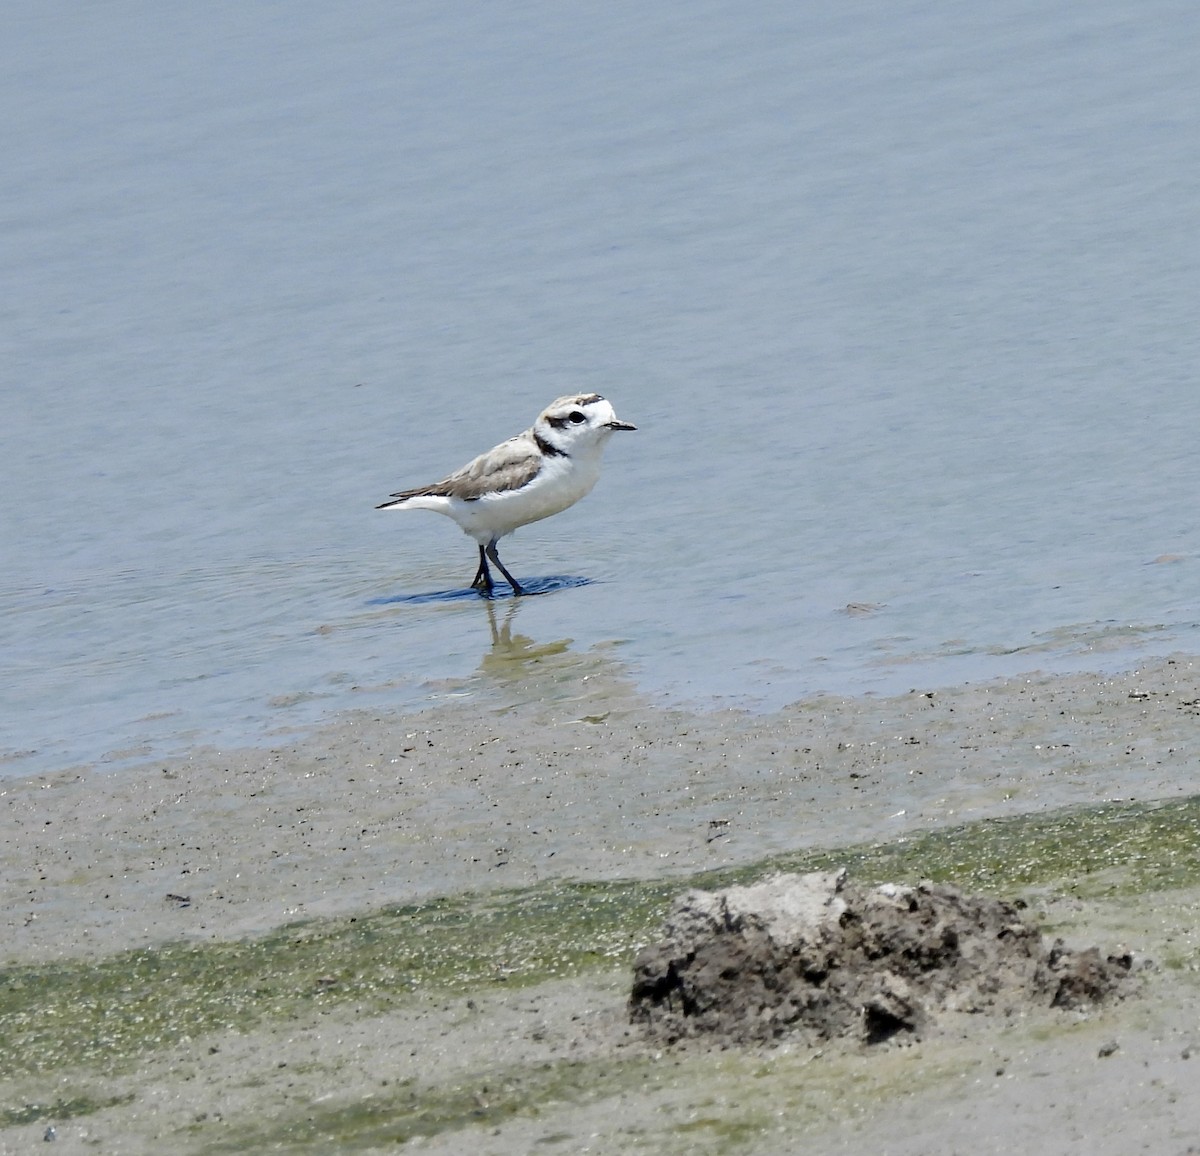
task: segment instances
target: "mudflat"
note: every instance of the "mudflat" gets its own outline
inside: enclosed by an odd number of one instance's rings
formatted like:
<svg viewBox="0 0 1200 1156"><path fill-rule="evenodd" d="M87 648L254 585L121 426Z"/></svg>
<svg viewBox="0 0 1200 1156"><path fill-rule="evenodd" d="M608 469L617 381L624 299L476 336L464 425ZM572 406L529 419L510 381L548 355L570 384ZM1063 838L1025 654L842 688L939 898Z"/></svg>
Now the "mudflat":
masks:
<svg viewBox="0 0 1200 1156"><path fill-rule="evenodd" d="M549 655L511 677L504 693L456 696L416 714L356 713L279 748L215 751L117 769L86 767L0 783L0 953L6 962L0 1020L0 1152L22 1151L51 1133L58 1151L374 1151L407 1142L429 1151L839 1151L922 1152L1187 1150L1200 1128L1200 1099L1187 1093L1200 1052L1196 903L1200 890L1200 662L1183 655L1120 674L1041 675L881 698L812 698L773 714L669 708L645 700L613 661ZM779 1044L721 1051L653 1046L628 1021L632 960L684 886L848 862L859 876L911 883L929 877L1023 901L1048 934L1134 953L1140 993L1099 1011L1014 1014L1001 1023L963 1023L911 1047Z"/></svg>

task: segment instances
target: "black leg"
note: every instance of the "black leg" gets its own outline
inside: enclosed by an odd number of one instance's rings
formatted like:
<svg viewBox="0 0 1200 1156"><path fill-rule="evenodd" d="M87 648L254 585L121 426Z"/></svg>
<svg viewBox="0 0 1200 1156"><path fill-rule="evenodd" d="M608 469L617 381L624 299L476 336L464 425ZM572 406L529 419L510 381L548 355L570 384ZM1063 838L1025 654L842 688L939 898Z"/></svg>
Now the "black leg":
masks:
<svg viewBox="0 0 1200 1156"><path fill-rule="evenodd" d="M524 594L524 590L517 581L504 566L498 556L496 540L492 540L487 547L485 553L486 558L490 558L496 565L511 585L515 595L519 596Z"/></svg>
<svg viewBox="0 0 1200 1156"><path fill-rule="evenodd" d="M480 562L475 576L471 584L472 588L476 589L485 594L490 594L493 588L493 584L488 565L484 547L480 544L479 549Z"/></svg>

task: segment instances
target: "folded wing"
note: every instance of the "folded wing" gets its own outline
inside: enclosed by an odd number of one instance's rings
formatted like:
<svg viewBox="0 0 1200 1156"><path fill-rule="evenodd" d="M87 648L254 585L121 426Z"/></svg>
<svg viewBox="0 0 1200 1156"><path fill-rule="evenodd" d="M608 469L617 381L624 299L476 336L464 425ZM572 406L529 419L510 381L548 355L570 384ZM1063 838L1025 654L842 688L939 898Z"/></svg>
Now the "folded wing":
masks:
<svg viewBox="0 0 1200 1156"><path fill-rule="evenodd" d="M529 436L522 434L507 441L475 459L442 481L429 485L395 493L387 505L396 504L415 497L453 497L465 501L474 501L489 493L504 492L519 489L533 481L542 469L544 458Z"/></svg>

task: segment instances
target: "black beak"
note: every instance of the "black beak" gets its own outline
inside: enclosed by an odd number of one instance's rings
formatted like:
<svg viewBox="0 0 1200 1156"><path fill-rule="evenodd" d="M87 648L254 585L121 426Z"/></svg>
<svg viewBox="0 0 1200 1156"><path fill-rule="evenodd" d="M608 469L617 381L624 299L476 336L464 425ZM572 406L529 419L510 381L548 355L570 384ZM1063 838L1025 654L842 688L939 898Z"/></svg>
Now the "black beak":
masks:
<svg viewBox="0 0 1200 1156"><path fill-rule="evenodd" d="M638 429L635 425L617 420L614 420L607 424L607 428L614 430L628 430L632 431Z"/></svg>

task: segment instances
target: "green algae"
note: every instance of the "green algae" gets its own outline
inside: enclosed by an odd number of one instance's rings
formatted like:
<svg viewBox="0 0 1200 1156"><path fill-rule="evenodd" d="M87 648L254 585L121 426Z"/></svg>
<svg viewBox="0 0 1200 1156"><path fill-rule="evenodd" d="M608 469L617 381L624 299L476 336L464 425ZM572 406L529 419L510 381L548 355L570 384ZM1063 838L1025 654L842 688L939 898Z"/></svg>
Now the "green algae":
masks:
<svg viewBox="0 0 1200 1156"><path fill-rule="evenodd" d="M586 1104L640 1088L656 1078L654 1061L644 1057L621 1061L570 1061L507 1065L468 1081L428 1087L403 1086L387 1095L375 1095L339 1105L310 1107L302 1114L237 1129L204 1147L206 1153L236 1153L275 1150L296 1154L361 1151L473 1127L493 1129L520 1115L537 1115L537 1104L558 1103Z"/></svg>
<svg viewBox="0 0 1200 1156"><path fill-rule="evenodd" d="M490 1135L521 1118L532 1132L544 1120L545 1134L530 1141L534 1145L575 1152L588 1145L587 1132L564 1131L582 1109L599 1102L656 1102L655 1122L636 1125L611 1116L612 1130L630 1149L659 1153L732 1152L779 1128L782 1118L793 1128L798 1118L826 1124L852 1115L866 1104L941 1082L979 1066L976 1059L959 1057L930 1061L918 1054L898 1052L869 1064L851 1051L820 1057L817 1063L810 1054L774 1052L768 1064L755 1052L714 1053L696 1052L667 1057L642 1054L626 1059L565 1060L504 1065L444 1084L419 1086L413 1083L349 1103L307 1106L303 1113L234 1127L196 1149L206 1154L271 1151L303 1156L314 1153L373 1151L424 1138L460 1132L464 1151L474 1146L468 1131Z"/></svg>
<svg viewBox="0 0 1200 1156"><path fill-rule="evenodd" d="M713 887L752 880L770 871L806 871L846 866L861 881L935 879L968 889L1007 893L1042 885L1094 898L1165 890L1200 884L1200 796L1161 804L1110 804L1049 814L984 821L953 829L921 833L893 843L784 855L743 867L658 882L555 883L490 896L463 896L351 916L293 924L247 941L169 945L98 959L0 968L0 1070L14 1076L103 1061L106 1068L132 1063L141 1055L214 1031L246 1031L267 1020L307 1017L324 1008L350 1005L365 1013L386 1012L419 991L468 991L494 985L525 985L629 964L638 945L652 938L673 896L687 885Z"/></svg>
<svg viewBox="0 0 1200 1156"><path fill-rule="evenodd" d="M1200 795L1164 803L1114 803L981 821L954 828L920 833L894 842L831 852L780 856L757 866L757 870L813 870L845 865L856 878L866 881L929 879L952 883L967 891L1012 892L1034 886L1057 886L1079 897L1100 898L1176 889L1200 884Z"/></svg>
<svg viewBox="0 0 1200 1156"><path fill-rule="evenodd" d="M317 1009L352 1004L361 1010L383 1012L421 989L466 990L488 985L538 982L616 963L631 956L636 935L652 924L666 896L662 887L560 885L488 897L460 897L362 915L292 924L256 939L202 944L174 944L128 952L99 960L11 966L0 970L0 1069L12 1074L53 1070L66 1064L104 1062L109 1067L210 1031L246 1031L265 1020L305 1016Z"/></svg>
<svg viewBox="0 0 1200 1156"><path fill-rule="evenodd" d="M132 1092L121 1095L108 1097L93 1097L84 1095L58 1098L48 1103L26 1103L14 1108L0 1108L0 1126L19 1126L46 1120L60 1121L82 1117L110 1108L131 1102L134 1098Z"/></svg>

